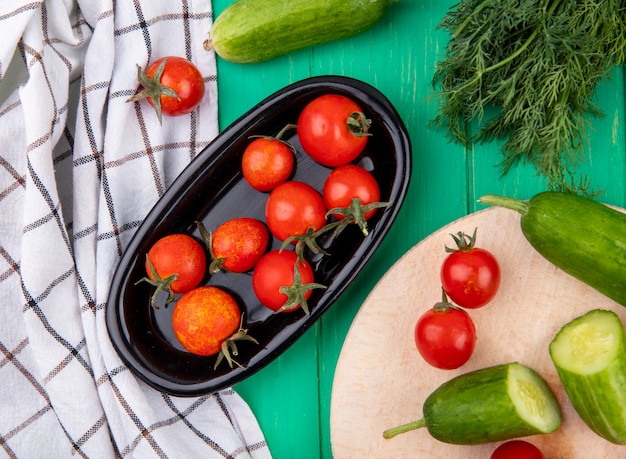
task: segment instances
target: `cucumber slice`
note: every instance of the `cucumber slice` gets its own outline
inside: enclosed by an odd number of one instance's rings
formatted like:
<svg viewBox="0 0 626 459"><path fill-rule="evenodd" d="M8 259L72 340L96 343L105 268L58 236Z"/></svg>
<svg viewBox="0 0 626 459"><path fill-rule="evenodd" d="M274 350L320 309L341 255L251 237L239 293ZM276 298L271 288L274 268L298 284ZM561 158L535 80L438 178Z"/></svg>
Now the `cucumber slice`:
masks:
<svg viewBox="0 0 626 459"><path fill-rule="evenodd" d="M587 426L603 438L615 444L626 444L626 354L624 329L618 315L611 311L594 309L566 324L557 334L550 345L550 355L567 395L576 411Z"/></svg>
<svg viewBox="0 0 626 459"><path fill-rule="evenodd" d="M425 426L432 437L446 443L470 445L499 441L537 434L543 434L556 431L561 426L561 414L559 406L553 394L541 376L529 367L514 362L482 369L460 375L441 385L424 402L422 419L385 431L382 435L387 438Z"/></svg>
<svg viewBox="0 0 626 459"><path fill-rule="evenodd" d="M507 381L508 394L519 418L526 423L529 429L535 429L537 433L547 433L555 431L560 427L561 421L560 409L552 393L542 378L533 370L519 364L508 366L509 373Z"/></svg>

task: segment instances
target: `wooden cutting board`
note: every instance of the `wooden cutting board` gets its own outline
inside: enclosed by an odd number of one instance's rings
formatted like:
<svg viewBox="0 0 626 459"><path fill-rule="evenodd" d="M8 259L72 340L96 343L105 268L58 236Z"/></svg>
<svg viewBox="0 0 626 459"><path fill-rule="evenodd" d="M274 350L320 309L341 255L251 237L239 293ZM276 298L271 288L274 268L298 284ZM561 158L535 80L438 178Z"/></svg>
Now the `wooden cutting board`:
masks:
<svg viewBox="0 0 626 459"><path fill-rule="evenodd" d="M616 311L626 326L626 308L611 300L560 270L541 257L528 243L520 231L520 215L507 209L491 208L474 213L448 225L426 238L406 253L385 275L364 302L350 329L343 346L334 377L330 417L332 449L335 458L434 458L451 459L476 458L487 459L497 445L463 446L445 444L431 438L425 428L385 440L381 435L385 429L421 418L423 400L442 383L459 374L484 367L514 361L527 365L539 372L553 390L562 409L563 423L560 430L552 434L526 438L544 451L546 459L562 459L626 458L626 446L612 445L588 429L574 411L563 390L548 353L549 342L565 323L593 308L602 308ZM424 362L415 347L413 335L415 324L421 314L441 298L439 269L446 255L444 245L455 246L451 235L462 231L470 234L478 227L477 245L491 251L500 262L502 274L501 287L492 302L479 310L468 310L475 322L478 337L474 354L468 363L459 369L450 371L435 369Z"/></svg>

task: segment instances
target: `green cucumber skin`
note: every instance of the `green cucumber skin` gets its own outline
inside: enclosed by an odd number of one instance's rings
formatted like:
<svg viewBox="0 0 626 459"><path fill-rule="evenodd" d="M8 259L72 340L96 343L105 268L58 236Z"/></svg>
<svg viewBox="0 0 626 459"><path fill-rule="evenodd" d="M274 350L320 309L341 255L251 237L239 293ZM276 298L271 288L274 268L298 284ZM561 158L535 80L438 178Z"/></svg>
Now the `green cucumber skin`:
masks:
<svg viewBox="0 0 626 459"><path fill-rule="evenodd" d="M452 379L439 387L424 401L423 416L427 430L433 438L446 443L466 445L481 444L549 432L541 432L520 418L511 402L507 390L507 381L510 365L520 365L512 362L512 364L499 365L467 373ZM559 410L558 405L555 398L552 402L554 409Z"/></svg>
<svg viewBox="0 0 626 459"><path fill-rule="evenodd" d="M549 261L564 271L589 285L620 304L626 306L626 215L592 199L569 193L555 192L543 192L530 199L528 213L521 217L521 229L530 244Z"/></svg>
<svg viewBox="0 0 626 459"><path fill-rule="evenodd" d="M620 337L622 352L613 360L609 366L601 371L591 375L581 375L563 368L560 362L556 362L550 345L550 354L567 396L580 417L591 430L608 441L621 445L626 444L626 352L625 337L622 328L622 333ZM598 310L594 310L574 321L584 320L586 316L594 314ZM619 321L619 317L614 313L607 311L600 312L615 314L615 319ZM566 327L575 322L573 321L562 328ZM558 333L555 340L559 337Z"/></svg>
<svg viewBox="0 0 626 459"><path fill-rule="evenodd" d="M388 9L390 3L397 0L236 0L218 16L213 25L210 36L213 48L218 55L225 60L237 63L253 63L265 61L298 50L359 34L370 28L384 16Z"/></svg>

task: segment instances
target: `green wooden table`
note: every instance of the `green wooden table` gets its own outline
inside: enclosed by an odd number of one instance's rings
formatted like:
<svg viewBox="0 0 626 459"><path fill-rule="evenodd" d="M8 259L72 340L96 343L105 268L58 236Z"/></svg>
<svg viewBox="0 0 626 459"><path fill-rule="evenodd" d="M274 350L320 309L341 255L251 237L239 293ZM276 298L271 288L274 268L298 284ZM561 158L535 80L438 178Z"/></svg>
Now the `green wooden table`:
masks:
<svg viewBox="0 0 626 459"><path fill-rule="evenodd" d="M329 415L334 371L347 332L364 299L383 275L407 250L429 234L448 223L481 208L475 201L483 194L494 193L527 199L546 186L531 167L517 167L501 179L498 166L501 156L498 144L478 145L468 150L449 142L444 134L428 127L436 108L431 96L431 80L436 62L444 52L448 36L436 26L455 1L445 0L402 0L392 5L387 16L371 30L357 37L305 50L264 63L241 65L218 60L219 121L222 130L258 102L285 86L308 77L333 74L357 78L379 89L395 106L407 127L413 144L413 172L409 193L399 216L386 239L364 270L341 298L312 329L275 361L235 387L256 415L274 457L278 459L332 458ZM601 201L624 207L626 203L625 189L626 167L624 132L624 76L621 68L615 70L611 80L601 84L597 98L606 115L602 120L594 120L585 168L594 184L604 190ZM233 0L214 0L214 11L217 16Z"/></svg>

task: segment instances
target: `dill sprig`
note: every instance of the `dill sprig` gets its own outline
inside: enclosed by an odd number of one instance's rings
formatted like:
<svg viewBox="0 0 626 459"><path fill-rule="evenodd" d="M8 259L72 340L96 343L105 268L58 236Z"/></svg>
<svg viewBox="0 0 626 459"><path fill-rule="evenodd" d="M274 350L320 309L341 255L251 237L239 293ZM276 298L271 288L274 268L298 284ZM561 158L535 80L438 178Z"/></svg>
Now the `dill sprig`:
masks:
<svg viewBox="0 0 626 459"><path fill-rule="evenodd" d="M475 142L488 142L498 139L504 140L501 170L503 176L518 162L532 163L540 176L546 177L548 189L586 192L588 184L586 177L579 177L576 169L584 158L591 118L604 116L602 110L593 100L598 83L609 76L613 68L623 62L626 44L626 6L624 0L463 0L451 8L439 27L452 33L445 55L438 64L433 79L433 84L439 100L438 113L433 122L444 127L453 139L465 145Z"/></svg>

